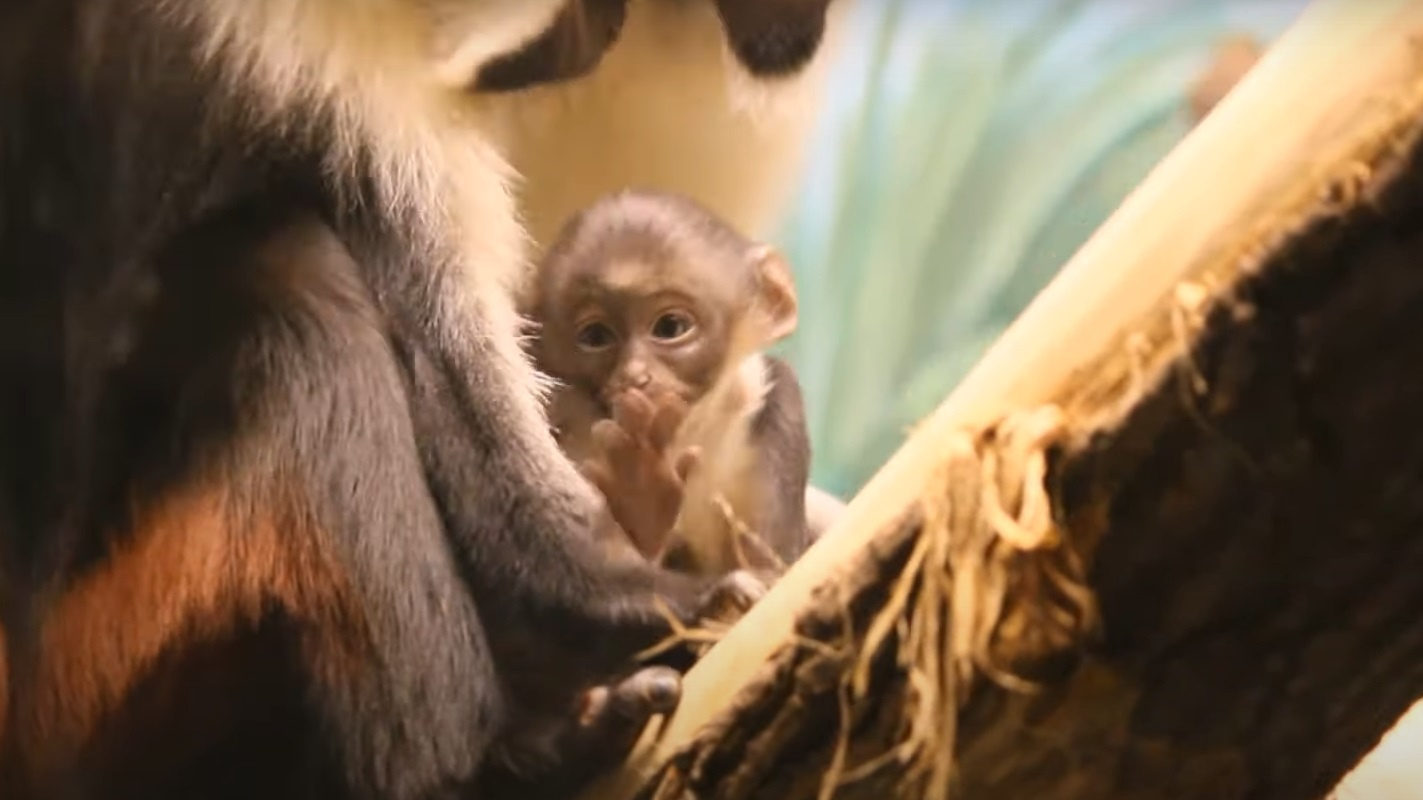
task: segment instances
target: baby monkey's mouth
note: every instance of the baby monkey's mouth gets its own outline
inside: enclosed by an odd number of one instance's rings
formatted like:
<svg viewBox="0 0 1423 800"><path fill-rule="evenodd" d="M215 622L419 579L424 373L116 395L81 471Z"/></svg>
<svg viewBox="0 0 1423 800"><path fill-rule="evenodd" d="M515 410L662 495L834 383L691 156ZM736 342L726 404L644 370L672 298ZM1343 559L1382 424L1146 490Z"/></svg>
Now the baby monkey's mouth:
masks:
<svg viewBox="0 0 1423 800"><path fill-rule="evenodd" d="M614 389L609 388L597 393L595 405L601 418L615 419L615 408L619 405L637 401L632 398L640 398L641 402L651 407L653 411L664 407L670 403L674 403L685 410L693 404L694 399L685 389L660 383L651 383L641 386L625 386Z"/></svg>

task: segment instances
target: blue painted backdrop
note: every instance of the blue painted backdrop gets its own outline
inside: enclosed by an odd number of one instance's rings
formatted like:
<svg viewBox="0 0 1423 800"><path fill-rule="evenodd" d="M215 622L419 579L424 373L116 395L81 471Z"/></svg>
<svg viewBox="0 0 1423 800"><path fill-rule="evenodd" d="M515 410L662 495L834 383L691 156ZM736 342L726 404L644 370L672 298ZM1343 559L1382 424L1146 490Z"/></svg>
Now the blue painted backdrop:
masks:
<svg viewBox="0 0 1423 800"><path fill-rule="evenodd" d="M796 266L802 301L802 327L781 351L796 365L805 387L815 452L814 480L849 497L899 445L907 428L931 410L1044 284L1189 128L1184 97L1222 39L1242 32L1270 42L1300 13L1301 0L859 0L848 45L832 74L831 101L822 121L799 197L776 238Z"/></svg>

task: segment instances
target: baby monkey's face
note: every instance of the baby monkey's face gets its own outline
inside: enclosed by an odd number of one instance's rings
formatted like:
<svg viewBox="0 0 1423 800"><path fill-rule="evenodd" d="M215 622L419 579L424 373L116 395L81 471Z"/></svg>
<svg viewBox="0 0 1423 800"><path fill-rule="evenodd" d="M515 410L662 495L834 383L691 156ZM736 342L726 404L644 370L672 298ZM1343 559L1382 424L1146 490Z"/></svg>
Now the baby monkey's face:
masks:
<svg viewBox="0 0 1423 800"><path fill-rule="evenodd" d="M545 366L557 378L582 388L609 406L617 395L633 389L651 394L672 393L690 405L700 399L717 379L727 359L734 319L742 309L736 308L740 299L725 291L724 280L689 281L688 276L716 274L714 270L664 269L634 261L575 276L563 288L564 302L557 303L544 324Z"/></svg>

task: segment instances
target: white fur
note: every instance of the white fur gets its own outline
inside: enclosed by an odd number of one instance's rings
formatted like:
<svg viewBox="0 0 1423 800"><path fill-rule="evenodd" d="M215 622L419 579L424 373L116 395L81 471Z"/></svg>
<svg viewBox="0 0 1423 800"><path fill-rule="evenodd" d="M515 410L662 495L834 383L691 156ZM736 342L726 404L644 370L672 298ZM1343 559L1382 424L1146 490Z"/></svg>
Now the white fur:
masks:
<svg viewBox="0 0 1423 800"><path fill-rule="evenodd" d="M754 81L733 58L710 0L629 0L627 19L619 39L590 77L566 85L545 87L498 103L500 133L511 161L523 178L519 201L536 249L547 244L569 216L605 193L633 186L685 193L753 238L764 238L788 198L801 165L805 144L817 115L834 46L851 0L835 0L826 40L814 61L795 78L769 83Z"/></svg>
<svg viewBox="0 0 1423 800"><path fill-rule="evenodd" d="M638 184L687 193L747 231L761 231L784 197L814 115L828 46L801 78L755 93L729 56L711 3L706 0L631 0L623 36L592 77L560 87L476 99L462 89L461 77L492 55L517 49L548 24L564 0L160 0L167 11L207 32L207 53L231 79L234 90L277 125L328 124L339 137L330 170L334 176L352 174L351 164L363 161L372 170L387 214L407 222L431 267L461 270L468 291L444 298L445 329L478 339L454 344L490 348L507 364L510 407L535 451L529 457L570 483L577 480L547 434L538 396L546 389L519 348L513 290L524 273L528 245L521 214L541 244L574 211L609 190ZM510 159L525 179L517 202ZM493 328L462 324L459 317L487 319ZM313 106L326 112L311 120Z"/></svg>
<svg viewBox="0 0 1423 800"><path fill-rule="evenodd" d="M806 489L807 526L812 533L817 538L832 528L843 516L847 507L843 500L816 486L809 485Z"/></svg>
<svg viewBox="0 0 1423 800"><path fill-rule="evenodd" d="M432 7L429 17L411 14L412 0L168 0L171 8L180 8L208 33L209 52L245 91L257 90L266 114L282 124L300 124L313 104L330 112L338 138L333 174L346 174L355 161L368 158L377 172L378 189L391 214L414 215L416 222L431 234L432 245L453 234L467 249L462 255L481 265L481 272L514 272L524 247L506 187L512 175L506 162L483 132L478 106L439 80L434 50L439 32ZM471 43L464 48L492 54L516 45L546 22L560 0L475 0L460 21ZM466 220L478 220L477 230L464 231ZM473 27L482 21L490 30Z"/></svg>
<svg viewBox="0 0 1423 800"><path fill-rule="evenodd" d="M438 50L442 24L455 24L467 39L457 50L464 57L508 51L547 24L562 0L472 0L459 4L462 14L452 19L448 0L420 5L407 0L168 0L170 10L183 14L208 33L208 53L245 93L257 92L258 110L279 124L301 124L313 105L325 110L331 119L310 122L330 124L339 137L330 170L333 175L352 174L351 165L366 160L375 173L377 194L389 214L409 222L422 258L464 272L470 292L464 297L451 297L445 314L470 315L476 302L498 331L512 333L518 326L509 291L524 271L526 241L510 189L513 172L486 131L490 127L481 104L441 80ZM532 402L534 380L512 336L493 335L492 344L523 378Z"/></svg>
<svg viewBox="0 0 1423 800"><path fill-rule="evenodd" d="M440 328L464 338L451 346L489 348L506 366L497 377L508 382L507 408L521 430L514 435L533 449L527 454L533 464L558 476L566 487L583 487L547 434L539 398L545 388L519 346L520 323L511 292L524 271L526 240L510 188L514 173L487 133L490 127L483 105L445 79L452 61L467 64L517 47L547 24L563 0L306 0L167 0L167 10L207 33L207 56L230 79L233 91L276 125L325 124L338 136L329 171L334 176L354 175L357 162L370 166L385 213L408 224L417 254L434 268L459 271L465 290L442 297ZM457 46L442 39L450 29L461 34ZM323 119L312 119L312 107L325 111Z"/></svg>
<svg viewBox="0 0 1423 800"><path fill-rule="evenodd" d="M473 282L508 286L523 273L526 243L516 206L540 245L572 214L608 191L638 184L688 194L754 237L762 234L789 193L823 89L825 69L850 0L837 0L821 52L800 76L771 84L753 81L735 63L710 0L630 0L625 30L592 76L563 85L474 99L459 84L492 55L512 50L536 35L557 14L561 0L166 0L168 10L192 20L209 32L209 51L243 88L259 90L268 116L291 125L314 103L328 110L341 137L334 174L359 157L371 159L379 178L379 193L391 211L413 216L430 234L431 246L453 239L461 248L457 254L431 253L478 265ZM511 164L523 176L516 205Z"/></svg>
<svg viewBox="0 0 1423 800"><path fill-rule="evenodd" d="M632 186L686 194L753 238L765 238L791 194L823 96L829 67L853 0L834 0L825 41L813 62L795 78L769 84L753 81L732 57L711 0L629 0L626 22L617 41L592 75L573 82L491 99L489 118L501 147L520 176L517 191L520 215L528 228L532 257L551 242L568 218L607 193ZM727 442L743 434L730 431ZM746 414L759 410L759 401Z"/></svg>
<svg viewBox="0 0 1423 800"><path fill-rule="evenodd" d="M771 387L766 360L760 353L753 353L724 375L691 410L679 429L673 444L674 453L694 445L702 451L699 466L688 479L676 525L696 563L710 568L723 567L727 571L738 566L734 558L735 522L726 518L722 502L734 510L756 507L757 498L722 494L727 487L736 492L753 491L758 483L752 477L754 448L751 427ZM738 520L754 529L755 520Z"/></svg>
<svg viewBox="0 0 1423 800"><path fill-rule="evenodd" d="M546 29L563 5L563 0L487 0L481 3L472 3L465 0L439 0L433 53L441 60L436 71L442 82L459 90L469 84L481 65L493 57L508 51L510 42L526 43Z"/></svg>
<svg viewBox="0 0 1423 800"><path fill-rule="evenodd" d="M673 444L674 452L694 445L703 452L699 467L687 481L682 506L676 525L696 563L707 569L732 569L739 565L734 559L735 525L744 525L757 535L754 519L728 519L725 512L757 507L761 499L751 495L760 487L754 475L752 423L763 408L772 384L765 356L755 352L730 371L695 405L678 431ZM805 499L808 529L817 537L837 522L846 507L842 500L814 486L806 486ZM724 486L740 494L723 495Z"/></svg>

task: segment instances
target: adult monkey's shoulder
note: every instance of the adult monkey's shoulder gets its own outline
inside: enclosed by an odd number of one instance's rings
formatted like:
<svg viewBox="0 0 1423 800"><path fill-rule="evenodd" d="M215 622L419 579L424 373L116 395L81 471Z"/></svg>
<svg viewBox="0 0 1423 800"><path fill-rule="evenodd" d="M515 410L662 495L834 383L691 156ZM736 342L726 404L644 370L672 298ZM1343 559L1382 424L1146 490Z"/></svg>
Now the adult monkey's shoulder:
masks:
<svg viewBox="0 0 1423 800"><path fill-rule="evenodd" d="M556 0L372 0L357 6L336 0L16 0L0 8L8 49L0 61L0 314L17 334L0 354L0 594L6 714L0 737L0 791L7 797L431 797L473 783L536 796L581 742L571 716L585 686L622 679L632 655L668 632L657 597L694 616L704 587L650 568L611 564L586 542L597 502L558 450L536 400L537 378L519 353L510 288L520 271L522 235L501 141L439 72L438 32L453 25L458 53L476 67L535 41L566 6ZM613 139L600 145L611 163L631 164L639 143ZM551 155L525 148L513 156L526 174ZM682 144L658 133L669 153Z"/></svg>

